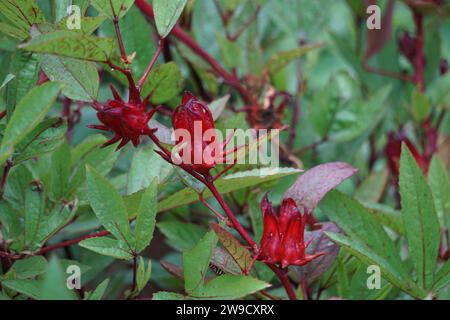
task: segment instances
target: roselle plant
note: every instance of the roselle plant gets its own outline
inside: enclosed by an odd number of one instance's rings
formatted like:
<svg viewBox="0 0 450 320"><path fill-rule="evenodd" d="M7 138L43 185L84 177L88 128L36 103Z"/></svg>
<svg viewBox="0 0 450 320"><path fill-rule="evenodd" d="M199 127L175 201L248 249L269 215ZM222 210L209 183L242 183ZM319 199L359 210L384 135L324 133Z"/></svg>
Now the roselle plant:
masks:
<svg viewBox="0 0 450 320"><path fill-rule="evenodd" d="M449 123L450 79L448 68L450 37L448 1L402 0L371 1L179 0L0 0L0 167L0 299L14 299L256 299L260 300L307 299L449 299L450 243ZM381 29L368 29L368 6L379 6Z"/></svg>

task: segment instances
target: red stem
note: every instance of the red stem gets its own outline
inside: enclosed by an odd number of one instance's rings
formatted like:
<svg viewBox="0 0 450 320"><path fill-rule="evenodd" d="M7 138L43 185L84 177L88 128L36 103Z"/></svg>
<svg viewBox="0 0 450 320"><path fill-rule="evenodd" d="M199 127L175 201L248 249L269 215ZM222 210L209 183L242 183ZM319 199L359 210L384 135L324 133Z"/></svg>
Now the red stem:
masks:
<svg viewBox="0 0 450 320"><path fill-rule="evenodd" d="M38 254L36 255L42 255L50 251L51 251L76 244L82 241L90 238L101 237L106 236L110 234L110 232L106 230L104 230L99 232L87 235L81 236L81 237L65 241L57 244L44 247L36 253Z"/></svg>
<svg viewBox="0 0 450 320"><path fill-rule="evenodd" d="M142 77L139 81L138 84L138 90L140 91L150 72L153 67L163 48L165 43L165 40L160 38L157 50L149 64Z"/></svg>
<svg viewBox="0 0 450 320"><path fill-rule="evenodd" d="M8 176L10 171L13 166L13 163L11 158L9 158L6 162L0 184L0 197L2 197L5 190Z"/></svg>
<svg viewBox="0 0 450 320"><path fill-rule="evenodd" d="M267 264L267 265L275 274L279 279L284 287L290 300L297 300L297 298L292 286L285 272L281 269L276 266L271 264Z"/></svg>
<svg viewBox="0 0 450 320"><path fill-rule="evenodd" d="M249 235L239 222L232 211L229 207L224 200L222 196L218 191L214 184L210 182L205 183L205 184L219 203L234 226L236 230L242 237L247 243L250 246L256 251L258 251L257 245L254 241ZM285 289L290 300L297 300L296 295L288 278L285 271L272 264L266 263L271 269L279 279ZM258 252L253 253L258 255Z"/></svg>
<svg viewBox="0 0 450 320"><path fill-rule="evenodd" d="M425 61L424 52L424 39L423 18L423 14L415 10L413 12L414 20L416 28L416 54L414 63L415 71L414 80L417 85L418 89L423 93L425 89L424 72L425 70L424 65Z"/></svg>
<svg viewBox="0 0 450 320"><path fill-rule="evenodd" d="M218 61L217 61L211 56L194 41L179 25L175 25L170 34L182 42L192 50L199 56L209 64L216 75L222 77L225 83L226 83L237 90L247 104L253 104L255 100L251 92L241 85L240 79L233 74L224 69ZM152 6L148 4L145 0L136 0L135 3L142 12L153 20L154 20L154 14Z"/></svg>
<svg viewBox="0 0 450 320"><path fill-rule="evenodd" d="M257 248L257 245L255 241L251 238L247 232L239 222L230 208L226 203L223 198L221 194L220 194L215 186L212 182L206 182L206 184L205 184L219 203L236 230L248 244L249 245L253 248Z"/></svg>

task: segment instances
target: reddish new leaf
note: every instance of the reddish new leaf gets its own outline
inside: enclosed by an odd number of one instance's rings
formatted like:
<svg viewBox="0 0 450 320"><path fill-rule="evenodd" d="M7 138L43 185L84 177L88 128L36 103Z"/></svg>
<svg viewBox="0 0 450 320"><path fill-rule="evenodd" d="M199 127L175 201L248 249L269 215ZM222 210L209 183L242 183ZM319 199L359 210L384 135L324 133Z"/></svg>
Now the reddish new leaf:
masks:
<svg viewBox="0 0 450 320"><path fill-rule="evenodd" d="M283 198L292 198L296 201L298 208L305 208L308 212L312 212L315 208L320 200L332 189L339 185L344 180L355 174L357 170L347 163L341 162L333 162L319 165L307 171L297 179L297 180L286 192Z"/></svg>
<svg viewBox="0 0 450 320"><path fill-rule="evenodd" d="M325 232L339 233L339 228L333 223L324 223L321 229L305 233L305 242L312 241L307 250L308 255L313 255L319 253L324 253L323 255L318 257L305 266L299 267L294 267L290 276L299 282L304 279L311 283L318 278L329 269L336 259L339 252L339 246L326 236Z"/></svg>

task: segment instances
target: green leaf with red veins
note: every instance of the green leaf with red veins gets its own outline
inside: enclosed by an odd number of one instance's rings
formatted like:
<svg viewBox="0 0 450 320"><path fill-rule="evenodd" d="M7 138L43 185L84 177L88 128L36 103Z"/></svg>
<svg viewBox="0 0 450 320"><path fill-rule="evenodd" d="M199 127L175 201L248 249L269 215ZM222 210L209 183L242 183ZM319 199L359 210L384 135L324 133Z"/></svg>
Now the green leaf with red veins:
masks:
<svg viewBox="0 0 450 320"><path fill-rule="evenodd" d="M238 264L242 271L247 271L251 264L252 260L252 256L249 250L245 247L229 232L217 224L215 223L211 223L212 228L216 234L220 242Z"/></svg>
<svg viewBox="0 0 450 320"><path fill-rule="evenodd" d="M2 0L0 3L0 11L4 17L5 17L18 28L22 30L28 34L30 28L33 24L37 24L47 22L43 13L40 9L35 0Z"/></svg>
<svg viewBox="0 0 450 320"><path fill-rule="evenodd" d="M134 4L134 0L92 0L91 2L94 7L102 14L106 15L108 18L113 19L114 15L120 18L124 16L132 6Z"/></svg>
<svg viewBox="0 0 450 320"><path fill-rule="evenodd" d="M42 53L52 54L60 56L69 57L90 61L103 62L108 61L112 54L115 44L114 38L101 38L94 36L85 35L76 31L61 30L51 32L38 35L28 42L22 45L21 48L27 51Z"/></svg>
<svg viewBox="0 0 450 320"><path fill-rule="evenodd" d="M169 35L170 32L175 25L183 10L188 0L153 0L153 7L155 16L156 26L159 34L162 39Z"/></svg>
<svg viewBox="0 0 450 320"><path fill-rule="evenodd" d="M401 210L407 238L409 246L409 251L416 268L416 280L419 286L425 289L430 289L433 284L433 280L436 267L440 237L440 227L433 200L431 191L422 172L414 158L407 147L403 143L400 164L400 191L402 210Z"/></svg>

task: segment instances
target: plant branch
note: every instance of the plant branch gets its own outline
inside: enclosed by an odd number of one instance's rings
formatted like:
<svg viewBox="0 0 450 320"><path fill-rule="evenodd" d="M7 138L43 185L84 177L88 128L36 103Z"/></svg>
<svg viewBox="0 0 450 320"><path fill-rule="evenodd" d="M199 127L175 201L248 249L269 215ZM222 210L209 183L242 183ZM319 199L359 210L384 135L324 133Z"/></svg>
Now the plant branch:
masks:
<svg viewBox="0 0 450 320"><path fill-rule="evenodd" d="M164 39L160 39L159 42L157 50L154 55L150 62L141 79L139 80L138 85L138 90L140 91L148 76L150 72L158 58L160 54L164 47L165 41Z"/></svg>
<svg viewBox="0 0 450 320"><path fill-rule="evenodd" d="M211 56L192 39L179 25L175 25L171 32L171 35L181 41L195 53L209 64L216 75L223 78L224 82L238 91L246 104L253 104L256 100L252 93L241 84L240 79L233 74L224 69L220 63ZM153 20L155 19L153 9L145 0L136 0L135 3L142 13L143 13Z"/></svg>
<svg viewBox="0 0 450 320"><path fill-rule="evenodd" d="M87 235L82 236L77 238L58 243L54 245L50 245L42 248L35 254L40 255L42 255L51 251L69 246L76 244L82 241L90 238L101 237L106 236L110 234L110 232L106 230L105 230Z"/></svg>
<svg viewBox="0 0 450 320"><path fill-rule="evenodd" d="M111 0L109 0L111 9L112 10L113 18L112 20L114 25L116 35L118 42L122 61L126 64L129 64L128 59L124 46L119 25L119 20L118 16L115 12L115 10Z"/></svg>
<svg viewBox="0 0 450 320"><path fill-rule="evenodd" d="M413 13L414 21L416 28L416 42L415 40L416 48L416 54L414 58L414 66L415 70L414 81L418 87L419 91L423 93L425 89L424 72L425 57L424 56L424 37L423 18L423 14L413 9Z"/></svg>

